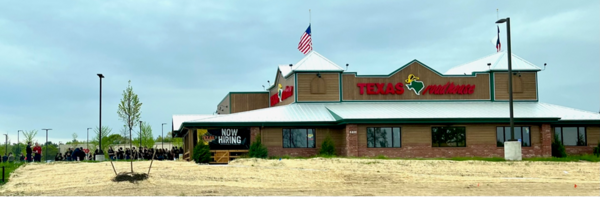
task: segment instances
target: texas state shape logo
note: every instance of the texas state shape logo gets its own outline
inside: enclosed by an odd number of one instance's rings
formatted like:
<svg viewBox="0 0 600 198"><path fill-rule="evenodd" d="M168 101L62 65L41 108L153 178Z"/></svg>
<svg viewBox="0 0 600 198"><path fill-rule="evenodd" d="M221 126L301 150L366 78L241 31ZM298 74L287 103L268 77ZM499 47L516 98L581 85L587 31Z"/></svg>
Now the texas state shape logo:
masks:
<svg viewBox="0 0 600 198"><path fill-rule="evenodd" d="M425 87L424 83L422 81L418 81L419 79L419 77L417 77L413 74L409 74L407 79L405 81L406 85L409 90L412 90L416 93L414 94L420 95L421 92Z"/></svg>

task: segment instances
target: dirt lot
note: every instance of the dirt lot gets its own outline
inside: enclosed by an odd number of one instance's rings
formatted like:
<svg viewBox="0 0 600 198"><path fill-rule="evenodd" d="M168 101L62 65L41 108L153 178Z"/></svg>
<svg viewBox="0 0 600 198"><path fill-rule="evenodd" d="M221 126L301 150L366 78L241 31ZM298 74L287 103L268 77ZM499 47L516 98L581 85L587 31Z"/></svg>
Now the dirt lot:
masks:
<svg viewBox="0 0 600 198"><path fill-rule="evenodd" d="M127 196L158 196L162 195L179 196L240 196L249 195L258 196L277 195L330 196L343 195L347 196L360 195L374 196L387 195L391 196L412 195L463 195L514 196L535 195L554 196L558 195L581 196L600 196L600 163L582 162L506 162L413 160L330 159L316 158L305 160L273 160L241 159L224 166L197 165L189 162L155 161L149 179L138 183L120 182L113 182L114 173L109 162L97 163L75 163L31 164L20 168L11 175L10 182L0 188L0 195L18 195L35 196L40 195L59 196L108 196L112 195ZM149 162L134 162L134 170L141 172L148 171ZM121 162L115 164L118 172L130 171L129 163Z"/></svg>

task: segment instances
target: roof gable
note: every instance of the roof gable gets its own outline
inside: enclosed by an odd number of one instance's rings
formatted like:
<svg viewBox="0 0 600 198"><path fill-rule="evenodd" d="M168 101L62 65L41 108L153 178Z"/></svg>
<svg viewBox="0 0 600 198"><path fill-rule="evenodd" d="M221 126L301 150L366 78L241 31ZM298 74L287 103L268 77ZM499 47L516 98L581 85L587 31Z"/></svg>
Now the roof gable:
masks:
<svg viewBox="0 0 600 198"><path fill-rule="evenodd" d="M344 72L344 74L355 75L356 77L369 78L387 78L391 77L395 75L401 71L411 66L416 65L425 68L430 71L440 76L456 76L458 75L453 75L443 74L432 68L423 63L416 59L414 59L401 67L386 75L358 75L357 72ZM469 73L469 76L476 76L475 72L474 74ZM462 74L461 74L460 76L466 76Z"/></svg>
<svg viewBox="0 0 600 198"><path fill-rule="evenodd" d="M508 71L508 57L507 52L499 52L462 65L457 66L450 69L444 74L451 75L470 74L474 72L502 71ZM535 65L512 53L512 70L519 71L539 71L542 69ZM490 66L486 65L490 62Z"/></svg>
<svg viewBox="0 0 600 198"><path fill-rule="evenodd" d="M344 69L315 51L314 50L309 53L302 59L290 68L289 65L279 65L279 69L284 77L286 77L294 72L310 71L308 72L318 71L339 72L343 72Z"/></svg>

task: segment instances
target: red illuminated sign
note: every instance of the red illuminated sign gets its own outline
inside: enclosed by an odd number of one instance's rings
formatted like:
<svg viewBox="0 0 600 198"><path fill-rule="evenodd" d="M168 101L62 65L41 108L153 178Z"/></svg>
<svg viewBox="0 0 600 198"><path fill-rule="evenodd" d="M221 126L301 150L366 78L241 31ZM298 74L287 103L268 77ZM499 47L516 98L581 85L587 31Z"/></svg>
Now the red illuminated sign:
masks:
<svg viewBox="0 0 600 198"><path fill-rule="evenodd" d="M452 94L458 94L462 95L469 94L473 94L476 86L471 84L461 85L456 85L453 83L449 82L444 85L429 85L424 88L420 87L420 89L415 91L415 93L420 93L417 95L424 95L428 93L437 95ZM400 95L404 93L404 88L403 83L398 83L394 84L390 83L357 83L357 87L359 87L360 95L365 95L365 91L367 95L382 95L395 94ZM407 86L411 89L415 89L409 86Z"/></svg>
<svg viewBox="0 0 600 198"><path fill-rule="evenodd" d="M430 85L426 87L422 94L424 95L428 93L431 94L443 95L444 94L462 94L460 95L467 94L472 94L474 93L475 85L469 85L471 84L463 85L453 85L455 84L449 82L444 85Z"/></svg>
<svg viewBox="0 0 600 198"><path fill-rule="evenodd" d="M360 95L364 95L366 89L366 91L367 95L376 95L381 94L379 95L397 94L399 95L404 93L404 88L402 83L397 83L394 85L391 83L357 83L357 85L360 89Z"/></svg>
<svg viewBox="0 0 600 198"><path fill-rule="evenodd" d="M279 89L278 92L281 91L281 97L280 99L279 93L273 94L270 98L270 105L273 106L274 106L280 102L292 96L293 94L293 86L286 86L285 89Z"/></svg>

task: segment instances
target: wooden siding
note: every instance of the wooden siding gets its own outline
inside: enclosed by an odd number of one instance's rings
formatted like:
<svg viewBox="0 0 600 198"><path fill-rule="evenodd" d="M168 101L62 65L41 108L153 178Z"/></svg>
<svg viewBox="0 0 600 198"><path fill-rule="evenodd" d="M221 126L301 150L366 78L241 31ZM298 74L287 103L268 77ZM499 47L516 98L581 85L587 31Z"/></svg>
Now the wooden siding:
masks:
<svg viewBox="0 0 600 198"><path fill-rule="evenodd" d="M325 82L325 93L311 93L311 82L313 82L314 78L318 78L316 73L298 73L298 83L297 87L298 95L298 102L321 101L340 101L339 94L339 73L320 73L321 77Z"/></svg>
<svg viewBox="0 0 600 198"><path fill-rule="evenodd" d="M281 84L283 89L287 86L293 86L296 90L295 83L295 77L293 74L291 75L286 79L282 76L281 72L279 72L276 77L275 86L271 89L269 91L269 96L267 97L271 97L273 95L278 93L278 84ZM292 96L275 105L276 106L278 106L290 104L294 102L295 101L295 97L293 94ZM293 91L296 92L295 90Z"/></svg>
<svg viewBox="0 0 600 198"><path fill-rule="evenodd" d="M240 112L253 110L270 107L269 106L269 98L268 93L232 93L231 95L230 93L231 101L231 113L235 113Z"/></svg>
<svg viewBox="0 0 600 198"><path fill-rule="evenodd" d="M230 104L230 94L228 93L221 103L218 104L217 108L217 112L220 114L229 114L231 113Z"/></svg>
<svg viewBox="0 0 600 198"><path fill-rule="evenodd" d="M521 72L521 78L517 75L513 75L513 100L536 100L537 98L536 72ZM494 73L495 89L495 100L509 100L508 89L508 76L506 72L504 73Z"/></svg>
<svg viewBox="0 0 600 198"><path fill-rule="evenodd" d="M348 74L342 75L343 91L343 101L360 100L490 100L490 85L489 74L477 74L476 76L454 77L443 77L424 66L416 62L399 71L390 77L357 77L353 74ZM465 85L467 84L476 85L476 87L473 94L446 94L440 95L425 93L418 95L412 90L407 89L405 81L408 77L409 74L413 74L417 77L424 83L425 87L429 85L444 85L449 82L455 85ZM387 88L387 83L391 83L394 85L401 83L405 93L398 95L394 94L382 95L369 95L365 92L362 96L360 93L360 89L357 85L357 83L385 83Z"/></svg>
<svg viewBox="0 0 600 198"><path fill-rule="evenodd" d="M597 146L600 141L600 127L588 127L586 128L587 142L588 146Z"/></svg>
<svg viewBox="0 0 600 198"><path fill-rule="evenodd" d="M401 145L423 145L425 144L431 146L432 142L431 131L431 127L442 126L448 126L448 125L358 125L358 140L360 148L367 148L367 127L401 127ZM465 125L450 125L451 126L466 127L466 140L467 146L474 145L496 145L496 128L509 125L495 124L467 124ZM529 126L531 130L531 144L541 144L540 126L536 125L528 125L514 125L517 126ZM600 134L600 127L598 130L598 134Z"/></svg>

